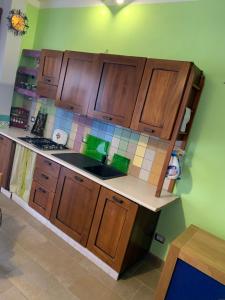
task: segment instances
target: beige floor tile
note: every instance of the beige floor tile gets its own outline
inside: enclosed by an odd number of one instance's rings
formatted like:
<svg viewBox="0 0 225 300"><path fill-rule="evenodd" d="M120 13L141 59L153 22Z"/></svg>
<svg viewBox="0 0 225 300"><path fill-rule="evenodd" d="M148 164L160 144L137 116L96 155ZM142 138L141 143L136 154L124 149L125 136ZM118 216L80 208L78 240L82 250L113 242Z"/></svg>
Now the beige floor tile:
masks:
<svg viewBox="0 0 225 300"><path fill-rule="evenodd" d="M8 290L12 287L13 287L12 283L7 279L9 278L0 278L0 294L7 291Z"/></svg>
<svg viewBox="0 0 225 300"><path fill-rule="evenodd" d="M121 299L120 297L112 292L108 289L98 280L93 276L88 274L87 275L76 280L74 282L69 289L75 296L82 300L94 300L113 299L111 300L117 299L117 300Z"/></svg>
<svg viewBox="0 0 225 300"><path fill-rule="evenodd" d="M130 277L123 275L120 280L116 281L113 279L94 264L88 260L84 260L80 263L90 274L96 278L109 289L115 293L119 296L123 298L129 299L130 297L134 295L134 294L142 285L142 283L135 278L130 276Z"/></svg>
<svg viewBox="0 0 225 300"><path fill-rule="evenodd" d="M134 294L134 296L129 299L132 300L154 300L154 291L146 286L144 286L144 285L140 287L138 291Z"/></svg>
<svg viewBox="0 0 225 300"><path fill-rule="evenodd" d="M13 287L4 292L0 294L0 300L29 300L15 287Z"/></svg>

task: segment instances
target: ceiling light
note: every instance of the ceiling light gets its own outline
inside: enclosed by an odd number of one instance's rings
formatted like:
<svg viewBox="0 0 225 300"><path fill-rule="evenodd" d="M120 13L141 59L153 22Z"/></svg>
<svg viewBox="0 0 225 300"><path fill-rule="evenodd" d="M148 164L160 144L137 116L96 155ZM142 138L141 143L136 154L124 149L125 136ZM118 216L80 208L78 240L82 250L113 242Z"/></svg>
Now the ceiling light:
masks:
<svg viewBox="0 0 225 300"><path fill-rule="evenodd" d="M124 4L124 0L116 0L117 4L120 5Z"/></svg>

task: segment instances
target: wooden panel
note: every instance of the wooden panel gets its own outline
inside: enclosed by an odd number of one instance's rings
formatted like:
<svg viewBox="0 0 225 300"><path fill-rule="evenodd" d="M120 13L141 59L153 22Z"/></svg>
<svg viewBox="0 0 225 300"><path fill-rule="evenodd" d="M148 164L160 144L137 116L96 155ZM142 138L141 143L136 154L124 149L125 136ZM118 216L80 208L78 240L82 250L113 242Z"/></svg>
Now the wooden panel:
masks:
<svg viewBox="0 0 225 300"><path fill-rule="evenodd" d="M88 116L94 117L128 127L130 126L132 116L134 109L141 80L146 60L145 58L131 57L112 55L100 54L95 64L94 87L88 112Z"/></svg>
<svg viewBox="0 0 225 300"><path fill-rule="evenodd" d="M66 51L64 56L62 69L61 73L60 80L57 92L57 106L63 107L84 115L87 113L90 97L92 92L93 76L93 63L95 59L96 55L94 54L69 51Z"/></svg>
<svg viewBox="0 0 225 300"><path fill-rule="evenodd" d="M146 65L135 109L132 121L131 128L157 136L164 139L170 139L183 95L190 69L192 63L185 62L157 60L149 59Z"/></svg>
<svg viewBox="0 0 225 300"><path fill-rule="evenodd" d="M45 49L41 51L41 56L39 70L38 78L38 82L41 82L49 85L53 85L57 86L58 85L61 68L63 56L63 52L62 51L50 50Z"/></svg>
<svg viewBox="0 0 225 300"><path fill-rule="evenodd" d="M15 149L15 143L9 139L1 135L0 136L0 173L2 173L2 187L8 189L9 187L10 178L12 167L14 157Z"/></svg>
<svg viewBox="0 0 225 300"><path fill-rule="evenodd" d="M50 192L44 187L37 182L35 181L33 181L32 186L29 203L29 205L42 215L48 219L50 218L50 215L53 203L54 196L54 192Z"/></svg>
<svg viewBox="0 0 225 300"><path fill-rule="evenodd" d="M118 272L121 270L123 262L136 216L138 208L138 205L127 199L105 188L101 188L101 189L95 214L88 242L88 249Z"/></svg>
<svg viewBox="0 0 225 300"><path fill-rule="evenodd" d="M57 86L47 84L42 82L38 82L37 85L37 94L42 97L50 98L51 99L56 99L57 90Z"/></svg>
<svg viewBox="0 0 225 300"><path fill-rule="evenodd" d="M51 160L44 157L38 154L36 164L36 168L38 168L44 172L45 173L54 177L54 178L58 178L59 173L60 169L60 165L56 163Z"/></svg>
<svg viewBox="0 0 225 300"><path fill-rule="evenodd" d="M55 193L57 182L57 177L52 177L54 176L50 175L43 170L39 168L36 168L34 174L34 180L41 184L43 186L49 191L51 191Z"/></svg>
<svg viewBox="0 0 225 300"><path fill-rule="evenodd" d="M51 222L84 246L86 246L87 241L96 205L100 186L92 181L76 173L65 168L62 168L60 174L55 197L54 204L51 216Z"/></svg>

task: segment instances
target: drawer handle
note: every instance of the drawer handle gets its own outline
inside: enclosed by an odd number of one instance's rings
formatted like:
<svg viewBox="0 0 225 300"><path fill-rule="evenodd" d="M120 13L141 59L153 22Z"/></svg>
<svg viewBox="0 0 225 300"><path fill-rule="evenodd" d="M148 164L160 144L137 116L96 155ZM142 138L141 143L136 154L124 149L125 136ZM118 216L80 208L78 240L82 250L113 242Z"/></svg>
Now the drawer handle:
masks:
<svg viewBox="0 0 225 300"><path fill-rule="evenodd" d="M44 179L48 180L50 178L48 176L42 173L41 175Z"/></svg>
<svg viewBox="0 0 225 300"><path fill-rule="evenodd" d="M112 198L115 202L119 204L123 204L124 202L124 201L115 196L112 197Z"/></svg>
<svg viewBox="0 0 225 300"><path fill-rule="evenodd" d="M74 179L79 182L83 182L84 181L81 177L77 176L74 176Z"/></svg>
<svg viewBox="0 0 225 300"><path fill-rule="evenodd" d="M103 116L103 119L111 121L113 120L113 118L108 116Z"/></svg>
<svg viewBox="0 0 225 300"><path fill-rule="evenodd" d="M50 166L52 166L52 163L50 161L46 160L44 162Z"/></svg>
<svg viewBox="0 0 225 300"><path fill-rule="evenodd" d="M144 128L144 131L151 133L154 133L156 131L154 129L146 128Z"/></svg>
<svg viewBox="0 0 225 300"><path fill-rule="evenodd" d="M71 110L74 110L74 107L73 106L69 106L70 111Z"/></svg>
<svg viewBox="0 0 225 300"><path fill-rule="evenodd" d="M44 81L50 83L51 81L51 79L45 78L44 77Z"/></svg>
<svg viewBox="0 0 225 300"><path fill-rule="evenodd" d="M38 188L38 191L44 194L46 194L46 192L43 188L39 187L41 188Z"/></svg>

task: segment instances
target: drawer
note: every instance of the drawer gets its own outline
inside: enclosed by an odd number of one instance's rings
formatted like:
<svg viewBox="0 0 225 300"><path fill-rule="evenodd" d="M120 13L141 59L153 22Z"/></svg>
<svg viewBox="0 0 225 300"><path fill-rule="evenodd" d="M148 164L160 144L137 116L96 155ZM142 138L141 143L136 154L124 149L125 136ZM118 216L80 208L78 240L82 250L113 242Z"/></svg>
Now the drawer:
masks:
<svg viewBox="0 0 225 300"><path fill-rule="evenodd" d="M34 174L34 180L36 181L43 186L48 190L53 192L55 193L57 182L57 178L50 175L42 170L38 168L36 168Z"/></svg>
<svg viewBox="0 0 225 300"><path fill-rule="evenodd" d="M60 165L51 160L44 157L40 155L38 155L36 163L36 168L40 169L43 172L47 175L50 175L54 177L54 178L58 178L59 173L60 169Z"/></svg>
<svg viewBox="0 0 225 300"><path fill-rule="evenodd" d="M43 216L47 218L48 220L50 217L50 216L52 208L54 196L54 192L50 192L44 187L34 180L32 184L32 187L29 201L29 205Z"/></svg>
<svg viewBox="0 0 225 300"><path fill-rule="evenodd" d="M50 98L54 100L56 99L57 90L57 86L51 85L46 83L40 82L38 82L37 88L37 92L39 96L44 97Z"/></svg>

